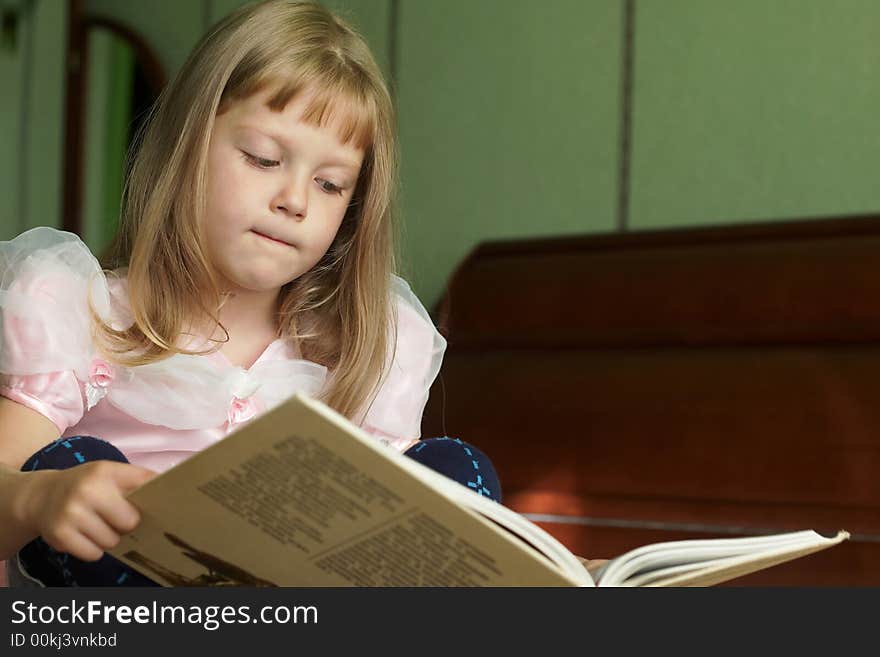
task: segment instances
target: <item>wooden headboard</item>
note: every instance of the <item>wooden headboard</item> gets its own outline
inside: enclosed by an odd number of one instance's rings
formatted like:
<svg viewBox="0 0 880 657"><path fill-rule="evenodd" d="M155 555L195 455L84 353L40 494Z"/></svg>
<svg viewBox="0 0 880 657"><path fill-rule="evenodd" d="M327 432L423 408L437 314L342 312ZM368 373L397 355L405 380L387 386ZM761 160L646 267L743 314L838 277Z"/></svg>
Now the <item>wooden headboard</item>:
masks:
<svg viewBox="0 0 880 657"><path fill-rule="evenodd" d="M423 435L455 435L483 449L497 465L507 506L530 515L577 554L603 559L654 541L812 528L822 532L849 529L854 539L837 548L734 581L740 585L880 585L880 216L716 228L487 243L478 247L457 269L438 310L439 323L450 344L441 374L433 388L423 423Z"/></svg>

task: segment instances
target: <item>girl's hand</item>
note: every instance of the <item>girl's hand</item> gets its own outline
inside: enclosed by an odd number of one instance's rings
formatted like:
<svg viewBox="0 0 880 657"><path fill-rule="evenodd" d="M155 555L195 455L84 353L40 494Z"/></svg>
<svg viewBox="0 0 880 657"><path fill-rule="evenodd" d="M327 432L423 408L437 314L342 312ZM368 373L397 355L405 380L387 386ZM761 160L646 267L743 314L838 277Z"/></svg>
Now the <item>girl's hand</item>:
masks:
<svg viewBox="0 0 880 657"><path fill-rule="evenodd" d="M105 551L117 545L121 536L133 530L141 522L138 509L124 498L125 494L153 478L157 473L135 465L108 461L96 461L61 470L39 470L29 475L27 484L22 486L18 505L22 521L43 538L47 544L60 552L66 552L83 561L98 561Z"/></svg>

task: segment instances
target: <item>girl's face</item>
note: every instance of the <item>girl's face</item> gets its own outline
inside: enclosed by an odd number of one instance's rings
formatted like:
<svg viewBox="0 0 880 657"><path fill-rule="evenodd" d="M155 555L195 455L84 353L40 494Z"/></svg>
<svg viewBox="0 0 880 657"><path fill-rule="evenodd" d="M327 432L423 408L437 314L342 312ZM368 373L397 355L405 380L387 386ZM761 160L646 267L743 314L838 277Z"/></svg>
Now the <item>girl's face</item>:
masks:
<svg viewBox="0 0 880 657"><path fill-rule="evenodd" d="M239 294L251 292L277 292L284 285L311 269L324 255L333 241L353 194L364 155L363 150L339 140L337 127L332 121L320 128L299 121L309 98L305 92L298 95L280 112L271 111L265 104L271 93L267 90L235 103L215 120L209 147L207 170L207 210L204 227L208 255L224 289Z"/></svg>

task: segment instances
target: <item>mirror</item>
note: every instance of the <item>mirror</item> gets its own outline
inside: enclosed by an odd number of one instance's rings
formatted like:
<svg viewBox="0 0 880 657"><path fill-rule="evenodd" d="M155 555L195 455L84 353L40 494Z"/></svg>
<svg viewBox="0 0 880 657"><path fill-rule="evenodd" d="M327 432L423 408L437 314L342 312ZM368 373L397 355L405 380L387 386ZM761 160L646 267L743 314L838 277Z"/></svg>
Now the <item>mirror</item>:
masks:
<svg viewBox="0 0 880 657"><path fill-rule="evenodd" d="M127 151L139 127L165 84L164 72L155 54L142 38L129 28L112 20L84 15L76 39L71 35L71 42L78 42L79 57L69 57L68 61L75 62L68 74L67 138L65 164L65 199L64 228L79 234L96 256L105 250L118 225Z"/></svg>

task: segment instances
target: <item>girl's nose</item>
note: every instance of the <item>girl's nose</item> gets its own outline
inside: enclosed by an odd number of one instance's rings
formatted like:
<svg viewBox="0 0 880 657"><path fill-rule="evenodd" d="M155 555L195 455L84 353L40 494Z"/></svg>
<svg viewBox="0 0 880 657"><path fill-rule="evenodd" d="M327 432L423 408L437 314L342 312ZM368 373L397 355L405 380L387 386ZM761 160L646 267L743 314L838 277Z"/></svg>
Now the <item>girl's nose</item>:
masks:
<svg viewBox="0 0 880 657"><path fill-rule="evenodd" d="M309 180L304 176L296 176L288 179L286 184L282 186L273 202L273 206L276 211L280 211L298 220L302 220L306 217L308 201L308 186Z"/></svg>

